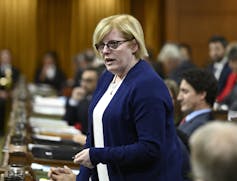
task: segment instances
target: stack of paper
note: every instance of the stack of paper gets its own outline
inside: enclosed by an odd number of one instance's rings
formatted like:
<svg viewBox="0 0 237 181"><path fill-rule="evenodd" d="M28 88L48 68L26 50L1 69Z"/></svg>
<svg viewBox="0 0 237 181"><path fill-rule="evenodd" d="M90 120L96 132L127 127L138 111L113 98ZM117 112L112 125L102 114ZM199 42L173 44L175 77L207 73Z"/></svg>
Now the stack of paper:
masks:
<svg viewBox="0 0 237 181"><path fill-rule="evenodd" d="M35 133L39 134L47 132L47 133L58 134L67 134L72 135L80 133L81 132L72 126L69 126L66 121L62 120L52 119L45 118L31 117L29 120L31 126L34 132Z"/></svg>
<svg viewBox="0 0 237 181"><path fill-rule="evenodd" d="M66 99L63 97L45 97L37 96L34 98L33 105L33 112L35 113L49 115L54 115L63 116L65 113L65 107Z"/></svg>

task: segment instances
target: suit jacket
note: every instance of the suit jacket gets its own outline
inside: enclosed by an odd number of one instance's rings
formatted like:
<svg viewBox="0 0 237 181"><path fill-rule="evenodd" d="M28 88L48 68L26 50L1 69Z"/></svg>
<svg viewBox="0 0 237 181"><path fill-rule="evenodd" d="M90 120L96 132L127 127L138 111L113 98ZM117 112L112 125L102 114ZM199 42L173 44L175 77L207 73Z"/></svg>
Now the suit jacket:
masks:
<svg viewBox="0 0 237 181"><path fill-rule="evenodd" d="M88 110L91 99L91 96L89 96L81 100L77 106L72 106L69 104L69 100L67 100L66 107L66 112L63 118L63 120L65 120L67 121L69 125L75 125L76 123L80 123L82 127L81 128L82 133L85 134L87 133L88 127Z"/></svg>
<svg viewBox="0 0 237 181"><path fill-rule="evenodd" d="M231 70L228 64L228 63L227 61L223 68L219 79L218 82L218 94L223 90L227 81L228 77L231 72ZM210 64L207 69L213 73L214 73L214 64Z"/></svg>
<svg viewBox="0 0 237 181"><path fill-rule="evenodd" d="M63 87L64 84L66 80L66 77L64 73L58 68L56 68L56 72L54 77L51 79L45 78L44 80L40 80L40 76L42 71L42 68L38 68L36 71L35 77L34 79L35 83L40 84L47 84L53 87L57 90L60 91Z"/></svg>
<svg viewBox="0 0 237 181"><path fill-rule="evenodd" d="M128 73L126 77L114 96L103 114L104 148L95 148L93 138L93 126L92 115L94 108L107 89L114 75L107 71L101 77L89 108L89 126L86 147L90 148L90 158L93 165L100 163L107 164L108 172L110 181L130 181L134 180L165 181L182 181L182 158L181 150L173 123L173 110L172 101L165 85L161 79L149 65L141 59ZM91 174L92 180L98 180L96 169L90 169L80 166L80 173L77 177L77 181L83 181L87 180Z"/></svg>
<svg viewBox="0 0 237 181"><path fill-rule="evenodd" d="M197 128L203 125L209 121L213 119L213 117L212 112L206 112L208 113L204 113L199 115L195 117L189 121L179 126L178 129L182 131L184 133L189 137Z"/></svg>

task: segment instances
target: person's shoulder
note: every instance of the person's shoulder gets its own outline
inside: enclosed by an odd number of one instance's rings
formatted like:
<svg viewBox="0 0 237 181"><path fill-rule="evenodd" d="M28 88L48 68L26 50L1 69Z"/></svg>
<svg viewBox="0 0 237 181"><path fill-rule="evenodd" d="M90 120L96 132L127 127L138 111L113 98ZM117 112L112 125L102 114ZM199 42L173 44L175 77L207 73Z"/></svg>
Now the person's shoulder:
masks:
<svg viewBox="0 0 237 181"><path fill-rule="evenodd" d="M224 65L223 71L225 71L229 73L233 72L232 71L230 67L228 62L227 61Z"/></svg>
<svg viewBox="0 0 237 181"><path fill-rule="evenodd" d="M108 70L104 70L106 71L102 71L104 72L100 75L97 85L101 85L106 83L110 81L114 75L110 72Z"/></svg>
<svg viewBox="0 0 237 181"><path fill-rule="evenodd" d="M150 64L149 64L144 60L140 60L137 64L132 71L133 74L136 74L137 80L145 80L153 78L154 79L160 78L158 74L155 71Z"/></svg>
<svg viewBox="0 0 237 181"><path fill-rule="evenodd" d="M20 73L20 70L17 68L13 66L11 68L13 72L13 73L18 74Z"/></svg>
<svg viewBox="0 0 237 181"><path fill-rule="evenodd" d="M214 63L213 62L209 62L205 67L205 69L208 69L206 70L211 71L213 69L214 65Z"/></svg>
<svg viewBox="0 0 237 181"><path fill-rule="evenodd" d="M128 81L126 81L129 86L133 88L133 90L140 90L138 91L134 91L141 93L143 96L148 95L146 96L158 95L156 96L161 95L157 93L165 92L169 92L168 91L163 81L159 76L153 69L149 64L144 61L140 60L141 62L137 65L133 71L134 72L129 73Z"/></svg>
<svg viewBox="0 0 237 181"><path fill-rule="evenodd" d="M193 120L195 123L206 123L206 122L211 120L212 118L212 112L207 112L200 114L194 117Z"/></svg>
<svg viewBox="0 0 237 181"><path fill-rule="evenodd" d="M157 74L151 66L150 64L149 64L145 61L141 60L141 61L139 65L138 70L135 74L136 75L134 81L137 86L141 85L144 86L160 86L164 85L164 84L161 77Z"/></svg>

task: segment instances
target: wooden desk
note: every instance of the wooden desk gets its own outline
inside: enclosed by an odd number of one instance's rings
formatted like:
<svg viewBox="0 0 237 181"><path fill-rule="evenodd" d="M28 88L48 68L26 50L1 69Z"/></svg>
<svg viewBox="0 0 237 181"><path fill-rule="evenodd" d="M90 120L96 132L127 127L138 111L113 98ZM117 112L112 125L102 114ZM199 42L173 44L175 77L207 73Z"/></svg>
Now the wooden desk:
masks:
<svg viewBox="0 0 237 181"><path fill-rule="evenodd" d="M34 158L32 161L34 162L32 163L36 163L44 165L48 165L54 167L63 167L64 165L69 166L67 167L74 169L78 169L78 171L80 167L79 165L74 163L73 161L69 161L55 160L42 159L38 158Z"/></svg>

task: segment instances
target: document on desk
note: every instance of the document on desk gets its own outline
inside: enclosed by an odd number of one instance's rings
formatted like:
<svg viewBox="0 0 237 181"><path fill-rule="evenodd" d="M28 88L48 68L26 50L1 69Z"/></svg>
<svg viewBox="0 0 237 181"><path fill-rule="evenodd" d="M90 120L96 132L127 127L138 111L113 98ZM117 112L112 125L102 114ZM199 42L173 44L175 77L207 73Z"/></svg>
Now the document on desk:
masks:
<svg viewBox="0 0 237 181"><path fill-rule="evenodd" d="M33 139L34 138L41 140L53 141L58 142L62 140L61 137L55 136L50 136L44 135L37 134L33 135Z"/></svg>
<svg viewBox="0 0 237 181"><path fill-rule="evenodd" d="M45 118L34 117L30 117L29 121L32 128L34 132L39 134L42 132L54 133L61 134L70 134L72 135L80 133L81 132L74 127L68 125L66 121L62 120L53 119Z"/></svg>
<svg viewBox="0 0 237 181"><path fill-rule="evenodd" d="M62 97L46 97L36 96L34 97L33 106L33 112L38 114L53 115L63 116L65 113L65 108L66 98Z"/></svg>

